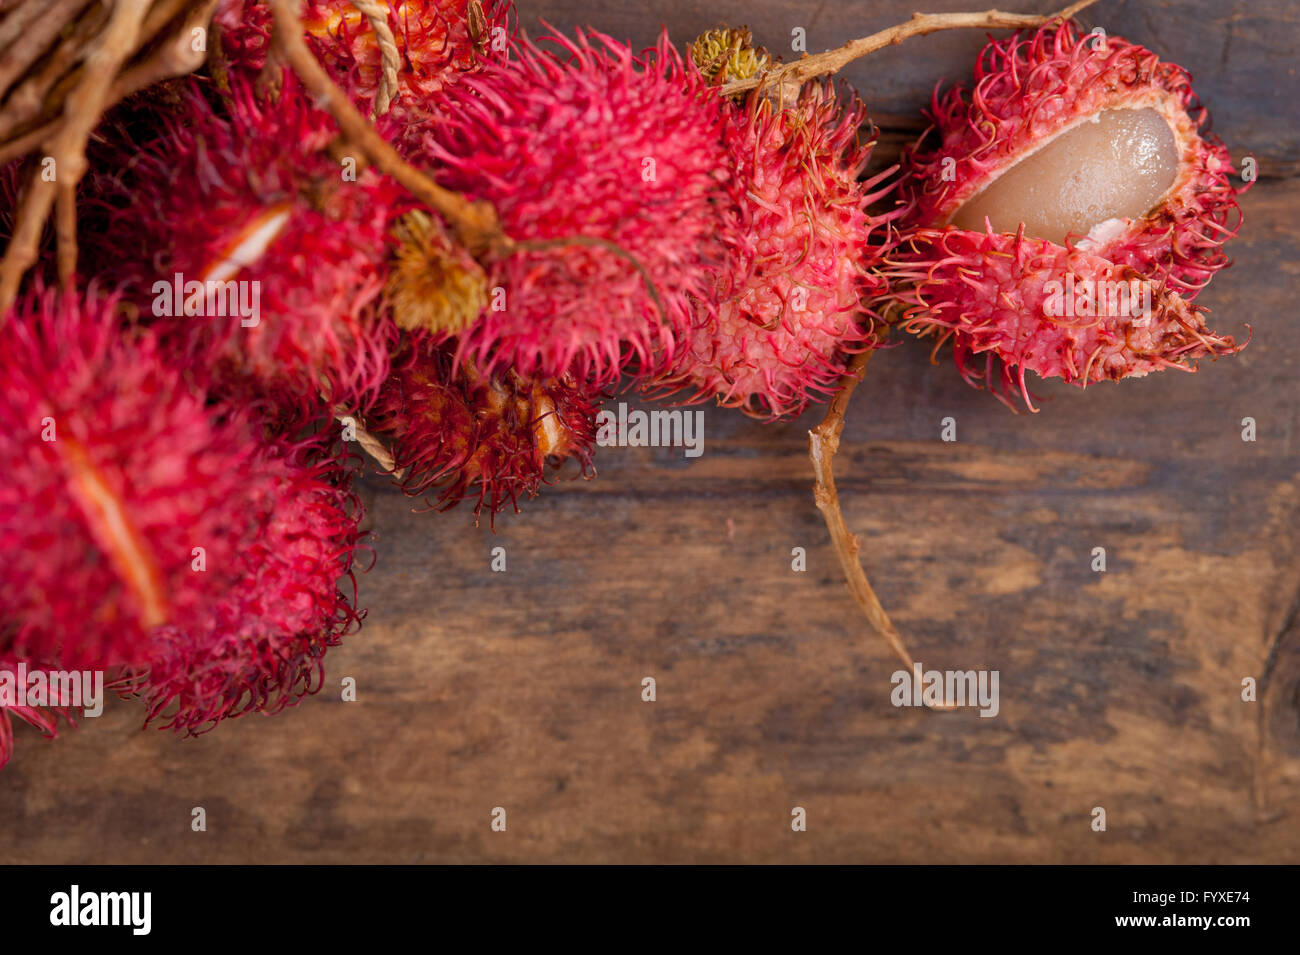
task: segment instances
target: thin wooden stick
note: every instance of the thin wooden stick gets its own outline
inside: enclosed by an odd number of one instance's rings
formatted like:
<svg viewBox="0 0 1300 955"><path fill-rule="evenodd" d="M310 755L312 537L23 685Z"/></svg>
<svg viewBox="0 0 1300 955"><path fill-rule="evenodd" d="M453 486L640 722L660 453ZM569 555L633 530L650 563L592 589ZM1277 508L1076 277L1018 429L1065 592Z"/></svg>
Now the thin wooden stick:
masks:
<svg viewBox="0 0 1300 955"><path fill-rule="evenodd" d="M799 60L776 66L754 77L725 84L721 88L722 95L731 95L759 87L775 89L788 100L806 80L835 73L854 60L914 36L922 36L945 30L967 28L990 29L1022 29L1038 27L1057 18L1068 19L1097 0L1079 0L1057 13L1049 16L1005 13L994 9L980 13L914 14L911 20L868 36L853 40L834 50L819 54L806 55Z"/></svg>
<svg viewBox="0 0 1300 955"><path fill-rule="evenodd" d="M376 168L390 176L424 204L438 213L448 223L461 245L477 256L487 250L507 253L511 244L504 235L494 208L487 202L471 202L443 187L405 161L356 108L314 57L303 39L303 27L297 13L296 0L269 0L275 20L275 41L285 59L307 88L334 117L342 133L365 153Z"/></svg>
<svg viewBox="0 0 1300 955"><path fill-rule="evenodd" d="M0 265L0 315L6 314L15 301L22 277L36 260L40 237L59 188L74 188L86 170L85 146L92 129L101 116L112 85L103 78L116 75L123 62L135 51L140 28L148 8L148 0L117 0L110 19L96 46L87 56L85 78L69 96L64 106L63 121L46 143L48 153L55 161L54 178L43 176L43 163L34 167L21 203L15 229Z"/></svg>

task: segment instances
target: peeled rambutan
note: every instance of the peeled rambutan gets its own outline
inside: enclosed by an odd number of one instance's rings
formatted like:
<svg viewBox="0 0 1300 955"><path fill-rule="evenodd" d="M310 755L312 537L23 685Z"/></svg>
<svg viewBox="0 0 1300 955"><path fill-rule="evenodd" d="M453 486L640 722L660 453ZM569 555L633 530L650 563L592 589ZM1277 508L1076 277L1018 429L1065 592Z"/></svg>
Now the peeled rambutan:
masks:
<svg viewBox="0 0 1300 955"><path fill-rule="evenodd" d="M507 0L379 0L378 7L387 9L387 21L399 58L395 89L386 90L380 38L365 13L349 0L302 0L300 15L309 48L332 76L349 91L359 108L388 112L385 96L392 98L399 109L427 97L494 54L502 53L509 38L511 3ZM273 19L268 5L260 0L224 0L213 19L220 30L221 66L252 79L264 68L271 44Z"/></svg>
<svg viewBox="0 0 1300 955"><path fill-rule="evenodd" d="M736 112L729 134L731 209L722 217L729 255L716 277L716 314L704 315L692 331L681 365L660 385L693 387L699 397L715 396L720 404L744 408L749 413L773 417L802 411L809 401L832 392L846 368L848 355L876 345L872 317L863 300L884 290L884 281L874 269L889 243L891 213L872 217L866 208L889 190L878 187L888 172L867 181L858 181L874 144L858 135L865 113L857 100L845 108L830 85L805 85L796 103L781 108L757 92Z"/></svg>
<svg viewBox="0 0 1300 955"><path fill-rule="evenodd" d="M439 507L446 509L467 498L475 500L475 515L486 507L492 517L507 504L517 510L520 496L534 496L554 469L567 458L575 458L584 476L590 472L596 434L595 419L601 394L567 374L552 378L528 378L508 369L482 373L471 359L458 362L451 346L425 334L412 334L394 360L394 368L366 422L371 432L389 445L403 489L414 497L436 492Z"/></svg>
<svg viewBox="0 0 1300 955"><path fill-rule="evenodd" d="M523 42L514 61L489 63L438 94L429 109L442 115L424 132L420 153L440 183L470 199L490 201L515 248L484 260L490 293L486 310L461 335L460 350L486 376L509 367L527 378L553 378L569 373L604 387L625 371L646 374L666 368L695 318L694 301L707 299L707 268L724 256L714 206L726 200L725 104L693 65L684 62L664 37L643 58L608 37L595 33L553 38L557 54Z"/></svg>
<svg viewBox="0 0 1300 955"><path fill-rule="evenodd" d="M196 90L168 135L130 163L131 172L122 178L109 229L121 265L101 277L119 283L185 363L212 366L214 387L223 395L268 397L281 407L312 413L326 406L363 407L385 374L395 328L379 307L390 248L387 230L396 207L407 198L399 187L348 153L332 158L327 151L338 142L333 118L315 106L290 73L275 96L259 97L246 82L233 81L229 118L217 114Z"/></svg>
<svg viewBox="0 0 1300 955"><path fill-rule="evenodd" d="M0 367L5 367L5 385L0 391L0 452L9 470L0 487L0 551L7 555L0 572L0 619L18 625L17 633L1 651L71 667L139 664L148 658L148 633L155 627L200 616L241 576L243 555L261 530L250 516L249 499L274 500L274 490L259 469L255 439L259 429L246 414L210 407L194 376L202 371L176 369L149 330L120 331L115 303L46 292L33 295L0 322Z"/></svg>
<svg viewBox="0 0 1300 955"><path fill-rule="evenodd" d="M1025 372L1078 384L1135 376L1168 367L1194 371L1194 359L1231 354L1243 346L1207 330L1201 308L1189 303L1226 260L1220 246L1238 230L1241 220L1230 157L1220 140L1200 131L1207 121L1185 70L1122 38L1080 34L1071 22L1057 22L1025 37L989 42L976 65L974 89L935 93L930 112L938 145L923 140L905 155L901 192L908 209L902 225L912 228L887 269L908 330L952 340L958 366L968 381L1029 402Z"/></svg>

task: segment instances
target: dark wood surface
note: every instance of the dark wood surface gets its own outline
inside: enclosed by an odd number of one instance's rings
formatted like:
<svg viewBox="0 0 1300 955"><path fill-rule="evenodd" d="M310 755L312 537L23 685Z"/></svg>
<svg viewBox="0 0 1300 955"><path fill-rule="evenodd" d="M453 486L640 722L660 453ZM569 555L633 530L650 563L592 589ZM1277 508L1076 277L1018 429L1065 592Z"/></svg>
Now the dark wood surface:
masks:
<svg viewBox="0 0 1300 955"><path fill-rule="evenodd" d="M360 583L370 615L361 633L329 657L327 690L284 715L235 721L196 741L138 729L139 711L123 703L51 744L20 729L16 758L0 775L0 862L750 861L957 862L1275 862L1300 860L1300 547L1293 536L1300 502L1298 281L1297 14L1286 2L1101 3L1086 17L1190 67L1234 156L1257 155L1264 177L1245 198L1246 228L1230 249L1237 263L1201 296L1222 331L1254 327L1254 341L1239 358L1083 391L1048 383L1042 413L1015 417L912 341L876 357L854 401L837 470L849 525L862 536L870 576L918 658L930 667L999 669L1002 713L994 719L893 708L888 697L895 660L857 617L811 497L805 433L821 414L771 426L708 408L703 457L664 450L603 450L597 480L557 485L488 532L465 511L412 515L410 501L371 478L365 492L379 563ZM523 0L526 23L541 14L561 28L587 18L617 37L649 44L662 21L680 43L718 20L748 23L771 49L785 49L792 26L807 27L813 51L907 18L914 6L900 3L688 2L605 5ZM979 36L926 37L856 65L847 73L891 138L911 128L936 78L967 76ZM359 701L339 702L339 679L356 677ZM791 548L807 548L808 572L791 572ZM791 807L807 808L808 831L791 832ZM938 440L943 417L957 419L958 442ZM506 547L507 572L490 572L490 550ZM1260 700L1241 701L1242 678L1259 680ZM207 809L207 832L189 830L193 806ZM1258 420L1258 442L1240 440L1244 416ZM1107 549L1108 572L1091 572L1091 550ZM657 702L640 701L644 676L658 680ZM1095 806L1108 811L1107 832L1090 829ZM491 811L507 809L507 831L492 832ZM980 5L930 3L927 11Z"/></svg>

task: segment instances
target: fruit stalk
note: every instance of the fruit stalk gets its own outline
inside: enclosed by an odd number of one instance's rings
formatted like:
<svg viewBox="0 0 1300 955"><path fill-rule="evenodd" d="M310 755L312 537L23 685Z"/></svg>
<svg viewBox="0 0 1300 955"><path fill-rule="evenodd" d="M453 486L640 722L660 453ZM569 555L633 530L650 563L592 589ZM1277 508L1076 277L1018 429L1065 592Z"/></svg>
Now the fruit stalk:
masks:
<svg viewBox="0 0 1300 955"><path fill-rule="evenodd" d="M809 79L835 73L852 61L915 36L923 36L944 30L968 28L985 29L1021 29L1038 27L1055 19L1068 19L1097 0L1079 0L1057 13L1049 16L1007 13L993 9L980 13L914 14L911 20L864 37L853 40L836 49L819 54L807 55L796 61L780 65L747 79L730 82L721 87L722 95L734 95L760 86L776 89L786 101L797 94L800 86Z"/></svg>

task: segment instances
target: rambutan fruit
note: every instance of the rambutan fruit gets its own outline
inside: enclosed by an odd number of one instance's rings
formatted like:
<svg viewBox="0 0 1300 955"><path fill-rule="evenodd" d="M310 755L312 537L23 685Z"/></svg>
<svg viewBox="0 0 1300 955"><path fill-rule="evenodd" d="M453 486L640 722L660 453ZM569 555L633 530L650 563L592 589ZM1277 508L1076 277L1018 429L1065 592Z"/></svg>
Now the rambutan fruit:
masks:
<svg viewBox="0 0 1300 955"><path fill-rule="evenodd" d="M262 530L241 556L241 577L204 620L155 629L147 668L137 669L131 695L144 699L148 712L146 720L191 736L206 731L224 719L255 712L271 715L321 687L323 654L362 620L339 582L352 579L354 557L358 548L360 503L351 489L350 474L335 462L313 458L304 445L268 449L261 458L262 474L274 497L248 504L258 513Z"/></svg>
<svg viewBox="0 0 1300 955"><path fill-rule="evenodd" d="M584 477L590 473L596 433L595 419L602 394L567 373L554 378L527 378L512 370L482 373L471 359L458 362L450 343L438 344L434 336L419 333L408 336L365 424L373 434L389 445L402 488L413 497L437 492L437 506L444 510L467 498L474 499L476 516L486 507L492 517L507 504L517 510L520 496L534 496L551 472L567 458L576 459Z"/></svg>
<svg viewBox="0 0 1300 955"><path fill-rule="evenodd" d="M1235 353L1242 345L1207 330L1202 309L1190 303L1214 272L1228 264L1221 247L1239 228L1241 219L1230 156L1220 140L1203 132L1207 119L1185 70L1122 38L1082 34L1069 22L1056 22L1032 34L988 43L976 64L973 88L936 92L930 111L937 143L925 137L905 155L901 191L907 210L903 225L911 229L887 268L908 330L952 341L959 369L971 384L984 384L1005 401L1017 395L1033 410L1025 384L1027 371L1077 384L1134 376L1169 367L1193 371L1195 359Z"/></svg>
<svg viewBox="0 0 1300 955"><path fill-rule="evenodd" d="M429 110L441 115L423 134L420 153L439 183L471 199L491 202L514 248L481 260L488 275L489 306L461 335L460 350L486 377L509 367L525 378L557 378L569 373L603 388L624 372L649 375L668 366L695 317L695 300L707 300L707 269L724 256L714 206L726 201L725 104L694 66L684 61L664 37L642 57L602 34L588 33L571 40L555 35L556 54L522 42L516 60L490 63L439 92Z"/></svg>
<svg viewBox="0 0 1300 955"><path fill-rule="evenodd" d="M132 172L123 179L109 231L123 265L103 277L117 280L185 362L212 366L214 388L223 396L268 398L282 409L301 410L306 417L326 407L364 407L385 374L395 328L379 307L390 249L387 228L406 196L393 181L370 168L358 168L352 155L330 158L338 131L330 115L317 108L289 73L277 95L259 98L247 83L233 81L229 118L217 114L195 90L183 119L132 163Z"/></svg>
<svg viewBox="0 0 1300 955"><path fill-rule="evenodd" d="M381 39L365 11L350 0L302 0L300 14L308 46L334 79L348 91L359 108L386 113L392 100L399 109L425 99L492 56L503 53L510 36L511 0L375 0L373 6L388 13L386 21L399 61L395 78L386 78L382 46L389 40ZM271 46L273 19L269 6L262 0L224 0L213 19L220 30L220 67L252 79L263 70Z"/></svg>
<svg viewBox="0 0 1300 955"><path fill-rule="evenodd" d="M5 386L0 391L0 452L10 472L0 486L0 551L7 555L0 573L0 618L20 625L10 645L0 651L74 668L139 664L148 658L148 633L156 627L202 614L240 577L243 555L256 539L260 526L249 517L249 499L274 499L255 457L257 428L247 415L210 408L191 371L175 368L151 332L137 329L123 333L113 299L87 301L46 291L32 296L0 323L0 367L5 367Z"/></svg>
<svg viewBox="0 0 1300 955"><path fill-rule="evenodd" d="M799 413L812 400L833 392L851 354L877 345L872 318L863 301L885 289L875 267L889 243L891 213L873 217L866 208L889 190L880 186L888 172L864 182L859 180L874 144L858 134L865 117L861 103L842 104L831 85L809 84L795 103L781 108L760 92L751 95L729 124L731 207L723 218L729 255L717 274L713 298L717 313L702 316L690 333L690 345L677 369L656 384L668 388L691 387L698 398L715 397L720 404L771 417Z"/></svg>
<svg viewBox="0 0 1300 955"><path fill-rule="evenodd" d="M150 329L121 330L115 302L46 293L34 296L0 326L0 361L9 373L0 397L0 452L11 465L11 479L0 483L0 547L7 557L0 575L0 619L14 624L0 638L0 660L48 661L60 668L91 668L127 674L150 708L150 720L164 714L168 725L188 732L241 712L275 710L317 685L321 654L361 618L338 585L350 576L358 541L359 504L351 490L349 472L320 449L320 437L295 444L267 441L252 414L209 403L188 372L174 368ZM49 728L40 714L19 714Z"/></svg>

